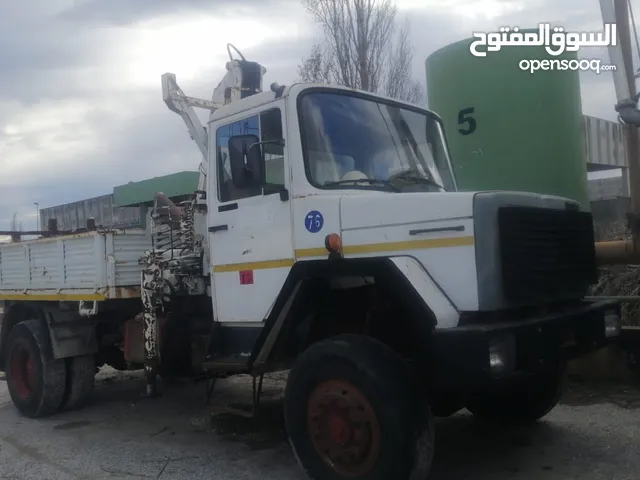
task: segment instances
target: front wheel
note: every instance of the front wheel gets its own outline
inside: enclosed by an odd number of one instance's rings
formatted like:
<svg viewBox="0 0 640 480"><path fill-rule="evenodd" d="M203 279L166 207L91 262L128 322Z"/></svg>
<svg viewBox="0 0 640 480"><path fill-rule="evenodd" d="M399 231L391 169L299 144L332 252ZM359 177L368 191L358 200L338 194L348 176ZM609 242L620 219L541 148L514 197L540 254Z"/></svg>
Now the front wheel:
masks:
<svg viewBox="0 0 640 480"><path fill-rule="evenodd" d="M500 388L495 391L472 395L466 407L476 417L504 422L517 423L533 423L543 417L553 409L560 399L566 384L566 368L563 364L554 366L517 384Z"/></svg>
<svg viewBox="0 0 640 480"><path fill-rule="evenodd" d="M409 370L403 360L385 345L373 339L354 335L343 335L314 344L301 355L289 375L285 392L285 419L289 439L298 461L309 477L316 480L324 479L403 480L414 478L425 479L430 469L434 445L432 416L427 404L414 390Z"/></svg>

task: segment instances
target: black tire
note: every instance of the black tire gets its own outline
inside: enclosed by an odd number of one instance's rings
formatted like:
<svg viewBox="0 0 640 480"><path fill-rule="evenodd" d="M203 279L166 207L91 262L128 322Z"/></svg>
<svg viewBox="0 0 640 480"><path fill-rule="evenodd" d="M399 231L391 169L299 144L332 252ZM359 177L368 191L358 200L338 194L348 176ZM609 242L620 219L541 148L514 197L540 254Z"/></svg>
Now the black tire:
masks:
<svg viewBox="0 0 640 480"><path fill-rule="evenodd" d="M59 410L65 393L66 377L65 361L52 358L48 329L40 320L27 320L18 323L10 330L5 350L5 360L7 383L12 400L18 411L23 415L30 418L43 417L54 413Z"/></svg>
<svg viewBox="0 0 640 480"><path fill-rule="evenodd" d="M341 335L312 345L298 359L289 374L285 392L285 421L289 440L297 460L309 478L316 480L356 479L361 480L405 480L413 478L422 480L428 476L433 455L434 438L433 420L429 406L417 392L407 364L387 346L371 338L353 335ZM335 451L330 461L321 452L329 443L334 450L340 449L338 439L330 439L332 429L334 437L346 436L351 447L354 433L360 432L360 455L350 450L351 462L337 461ZM325 446L317 445L324 440ZM344 403L341 408L335 403Z"/></svg>
<svg viewBox="0 0 640 480"><path fill-rule="evenodd" d="M523 382L495 391L472 395L466 407L474 416L484 419L508 423L517 423L521 424L534 423L549 413L556 405L562 396L566 383L566 365L557 365L557 366L535 375Z"/></svg>
<svg viewBox="0 0 640 480"><path fill-rule="evenodd" d="M90 398L94 386L96 369L94 354L66 358L66 383L65 396L62 403L63 408L69 410L79 408L85 405Z"/></svg>

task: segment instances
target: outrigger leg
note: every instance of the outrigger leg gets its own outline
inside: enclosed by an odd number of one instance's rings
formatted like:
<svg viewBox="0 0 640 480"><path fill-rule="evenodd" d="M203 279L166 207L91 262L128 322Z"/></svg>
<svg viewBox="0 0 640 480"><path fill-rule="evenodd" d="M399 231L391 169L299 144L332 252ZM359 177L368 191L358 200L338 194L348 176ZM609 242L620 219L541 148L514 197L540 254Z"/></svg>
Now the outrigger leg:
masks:
<svg viewBox="0 0 640 480"><path fill-rule="evenodd" d="M159 395L157 387L158 361L158 353L157 314L158 310L162 305L162 295L163 285L160 265L156 258L154 252L150 252L144 259L144 266L142 272L141 296L143 305L143 317L144 323L143 327L144 339L144 367L146 379L146 388L144 396L148 398L152 398Z"/></svg>

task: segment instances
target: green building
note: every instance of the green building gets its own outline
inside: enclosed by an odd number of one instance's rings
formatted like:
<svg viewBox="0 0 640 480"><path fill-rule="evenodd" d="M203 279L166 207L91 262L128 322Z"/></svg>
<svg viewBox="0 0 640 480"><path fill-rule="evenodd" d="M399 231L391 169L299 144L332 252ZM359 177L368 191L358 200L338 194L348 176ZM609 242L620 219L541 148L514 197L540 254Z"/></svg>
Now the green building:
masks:
<svg viewBox="0 0 640 480"><path fill-rule="evenodd" d="M57 222L57 229L65 231L86 228L87 218L94 218L96 225L108 228L145 228L148 210L153 204L156 192L163 192L176 203L184 200L198 188L199 172L195 171L184 171L140 181L114 187L113 193L52 207L40 209L40 226L41 230L47 230L49 219L55 218Z"/></svg>

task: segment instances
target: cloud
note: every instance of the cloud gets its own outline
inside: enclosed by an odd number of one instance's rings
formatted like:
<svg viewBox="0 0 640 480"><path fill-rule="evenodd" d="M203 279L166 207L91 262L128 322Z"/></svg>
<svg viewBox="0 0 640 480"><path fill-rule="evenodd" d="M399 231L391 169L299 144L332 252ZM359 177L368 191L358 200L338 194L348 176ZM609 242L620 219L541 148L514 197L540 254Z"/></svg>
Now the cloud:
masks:
<svg viewBox="0 0 640 480"><path fill-rule="evenodd" d="M250 16L231 18L215 16L221 9L205 8L197 14L198 1L170 17L169 2L152 3L159 8L153 11L136 4L131 16L138 22L135 27L116 21L130 3L107 2L109 8L105 9L104 2L86 2L72 8L59 3L41 15L25 15L23 10L12 10L10 18L0 17L0 41L13 47L0 52L3 74L0 78L0 164L3 174L0 178L0 203L6 213L0 214L0 229L6 228L14 211L25 217L26 228L35 228L34 220L28 217L36 200L42 208L110 192L115 185L183 170L195 170L201 158L180 118L167 109L161 99L160 74L170 70L176 73L182 87L191 95L207 98L225 71L226 41L232 41L247 55L263 55L274 60L274 68L269 68L269 77L292 71L304 50L297 49L298 25L289 18L278 18L285 1L259 20ZM295 55L290 62L277 56L278 50ZM35 34L23 36L25 25ZM117 12L114 17L103 17L112 9ZM32 0L28 7L37 10Z"/></svg>
<svg viewBox="0 0 640 480"><path fill-rule="evenodd" d="M296 77L296 67L318 35L318 27L311 22L298 0L134 0L24 0L3 6L0 16L0 63L2 70L0 77L0 229L8 227L12 212L18 212L27 228L35 228L34 202L46 207L112 192L112 186L177 171L198 168L199 154L180 118L167 109L160 96L160 74L172 70L187 95L208 98L225 71L227 41L237 45L246 57L267 66L266 89L270 82L291 83ZM598 30L602 24L596 0L530 0L398 0L399 19L411 18L415 78L424 83L424 60L432 52L452 42L469 37L473 31L491 31L502 25L530 25L545 21L556 22L570 29ZM585 114L614 118L611 107L615 100L609 74L583 75L582 91Z"/></svg>
<svg viewBox="0 0 640 480"><path fill-rule="evenodd" d="M294 0L244 0L240 1L236 0L188 0L137 0L133 1L127 0L86 0L72 5L58 13L58 18L86 23L129 25L151 18L179 16L185 13L200 13L215 10L217 14L226 17L238 17L244 15L256 16L273 8L280 9L290 3L298 3Z"/></svg>

